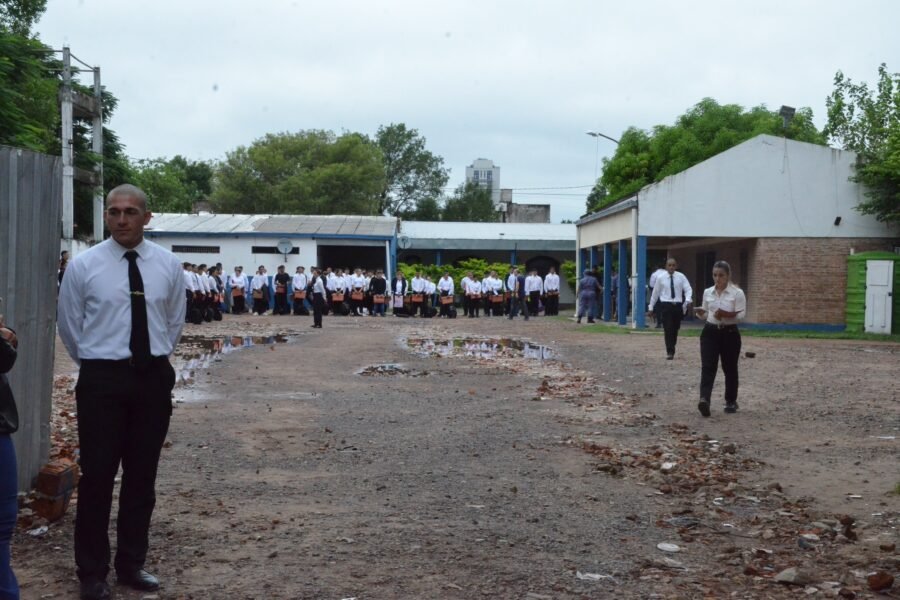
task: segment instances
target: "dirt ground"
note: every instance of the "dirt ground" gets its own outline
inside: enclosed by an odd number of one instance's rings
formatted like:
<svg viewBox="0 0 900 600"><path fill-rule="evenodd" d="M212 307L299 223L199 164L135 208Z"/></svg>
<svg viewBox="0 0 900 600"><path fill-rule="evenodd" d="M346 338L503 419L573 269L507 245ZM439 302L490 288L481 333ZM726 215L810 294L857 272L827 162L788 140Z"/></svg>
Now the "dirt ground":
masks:
<svg viewBox="0 0 900 600"><path fill-rule="evenodd" d="M876 343L744 338L744 348L756 357L741 359L740 413L725 415L719 403L708 420L696 411L699 370L698 339L682 337L675 360L667 362L661 334L621 335L595 333L566 319L421 319L326 317L324 330L311 329L311 317L227 317L224 322L187 327L177 360L182 380L159 475L148 568L164 582L158 594L141 594L114 585L114 598L245 599L522 598L720 598L875 597L869 575L900 576L900 495L900 345ZM26 598L78 598L71 550L74 506L41 537L27 534L39 522L23 525L14 540L14 564ZM60 445L73 438L72 364L59 352L54 437ZM898 598L900 581L883 593Z"/></svg>

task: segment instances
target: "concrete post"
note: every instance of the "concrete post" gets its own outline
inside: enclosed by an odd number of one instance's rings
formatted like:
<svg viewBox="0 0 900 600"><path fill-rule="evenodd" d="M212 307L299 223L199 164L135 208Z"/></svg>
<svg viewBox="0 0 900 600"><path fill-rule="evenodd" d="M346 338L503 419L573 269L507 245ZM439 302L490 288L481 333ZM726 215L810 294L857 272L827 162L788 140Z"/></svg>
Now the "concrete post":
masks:
<svg viewBox="0 0 900 600"><path fill-rule="evenodd" d="M93 119L92 136L92 149L98 161L93 168L98 181L94 187L93 200L93 240L100 243L103 239L104 186L103 181L103 137L102 92L100 74L100 67L94 67L94 95L96 102L96 112Z"/></svg>
<svg viewBox="0 0 900 600"><path fill-rule="evenodd" d="M629 263L627 244L627 240L619 240L618 245L619 268L618 275L617 306L617 323L624 326L627 322L628 302L629 298L628 291L628 273Z"/></svg>
<svg viewBox="0 0 900 600"><path fill-rule="evenodd" d="M608 322L611 318L611 304L612 302L611 289L612 277L611 279L612 267L612 243L605 243L603 247L604 251L603 288L603 320Z"/></svg>
<svg viewBox="0 0 900 600"><path fill-rule="evenodd" d="M62 165L62 235L64 242L72 240L74 236L74 163L73 130L72 81L71 54L68 46L63 46L63 70L62 74L63 82L61 90L61 143Z"/></svg>

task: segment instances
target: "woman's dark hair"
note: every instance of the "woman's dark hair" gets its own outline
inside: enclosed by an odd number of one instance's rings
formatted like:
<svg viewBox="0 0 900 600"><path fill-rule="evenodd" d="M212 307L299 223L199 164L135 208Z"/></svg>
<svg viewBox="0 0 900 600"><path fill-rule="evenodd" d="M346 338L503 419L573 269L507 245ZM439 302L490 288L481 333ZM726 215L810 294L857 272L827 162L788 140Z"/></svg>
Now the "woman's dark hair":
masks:
<svg viewBox="0 0 900 600"><path fill-rule="evenodd" d="M714 263L713 269L720 269L726 272L729 277L731 276L731 269L729 263L721 260Z"/></svg>

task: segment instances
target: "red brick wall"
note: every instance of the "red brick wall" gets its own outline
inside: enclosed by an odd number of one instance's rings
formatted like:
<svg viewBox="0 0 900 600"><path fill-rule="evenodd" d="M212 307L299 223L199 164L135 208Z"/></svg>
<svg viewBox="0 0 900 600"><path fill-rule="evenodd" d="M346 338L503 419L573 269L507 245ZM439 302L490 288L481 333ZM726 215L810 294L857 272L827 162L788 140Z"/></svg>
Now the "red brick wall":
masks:
<svg viewBox="0 0 900 600"><path fill-rule="evenodd" d="M857 253L877 250L891 251L896 242L892 239L848 238L759 238L749 261L750 272L747 286L748 310L747 321L765 323L843 324L845 320L847 265L846 259L852 249Z"/></svg>

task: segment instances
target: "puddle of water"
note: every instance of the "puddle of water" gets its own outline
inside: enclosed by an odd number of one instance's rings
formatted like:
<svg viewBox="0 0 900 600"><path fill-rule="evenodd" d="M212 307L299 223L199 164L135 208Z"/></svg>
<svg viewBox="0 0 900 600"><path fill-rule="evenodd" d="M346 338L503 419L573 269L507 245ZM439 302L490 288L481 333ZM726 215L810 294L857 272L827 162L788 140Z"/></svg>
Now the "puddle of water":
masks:
<svg viewBox="0 0 900 600"><path fill-rule="evenodd" d="M550 360L555 359L555 352L547 346L516 339L506 338L493 339L475 338L456 338L449 340L436 340L429 338L407 338L406 345L418 354L424 355L448 357L453 356L465 356L491 360L499 358L524 358L538 360Z"/></svg>
<svg viewBox="0 0 900 600"><path fill-rule="evenodd" d="M176 383L182 385L193 380L197 370L207 368L223 355L243 349L261 345L270 345L286 343L290 341L289 337L281 335L274 336L233 336L222 338L209 338L197 336L183 336L175 350L175 367L178 375Z"/></svg>
<svg viewBox="0 0 900 600"><path fill-rule="evenodd" d="M414 371L399 364L387 363L389 364L379 364L367 366L356 373L357 375L376 377L405 376L408 377L422 377L428 373L418 371Z"/></svg>

